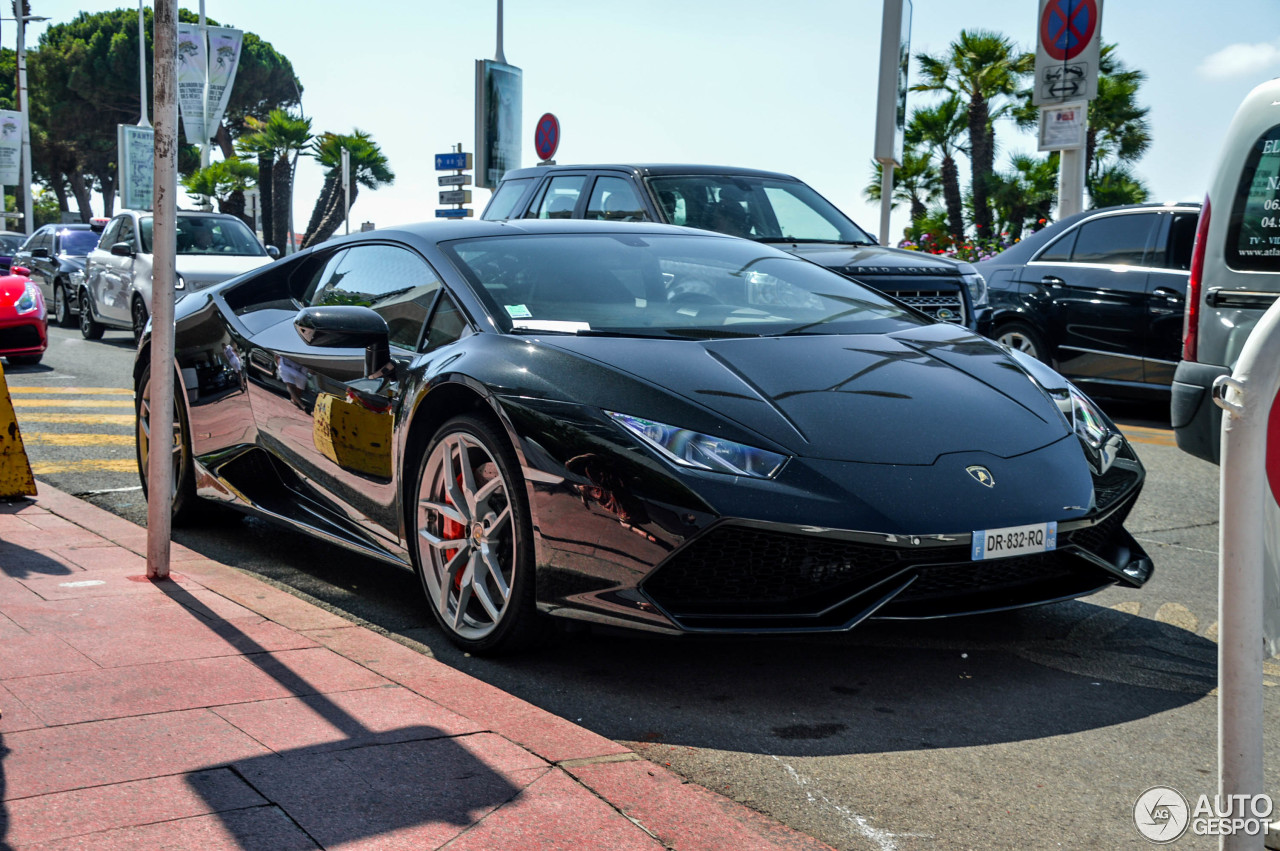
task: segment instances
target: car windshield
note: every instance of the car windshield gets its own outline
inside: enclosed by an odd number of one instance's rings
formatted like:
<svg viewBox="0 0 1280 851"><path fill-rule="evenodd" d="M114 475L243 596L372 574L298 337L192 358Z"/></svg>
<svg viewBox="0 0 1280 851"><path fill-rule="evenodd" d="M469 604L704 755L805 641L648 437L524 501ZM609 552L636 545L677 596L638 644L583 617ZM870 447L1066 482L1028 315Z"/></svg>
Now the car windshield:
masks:
<svg viewBox="0 0 1280 851"><path fill-rule="evenodd" d="M177 222L177 255L266 256L266 250L245 224L237 219L229 217L195 216L179 216ZM152 254L153 220L150 216L140 219L140 225L143 253Z"/></svg>
<svg viewBox="0 0 1280 851"><path fill-rule="evenodd" d="M23 243L26 237L18 236L0 235L0 251L12 253L17 250Z"/></svg>
<svg viewBox="0 0 1280 851"><path fill-rule="evenodd" d="M100 234L90 230L66 229L58 232L60 253L64 255L77 256L85 256L97 246Z"/></svg>
<svg viewBox="0 0 1280 851"><path fill-rule="evenodd" d="M506 331L516 333L544 332L586 335L605 334L693 338L819 334L881 333L928 322L847 278L773 248L745 241L692 235L598 233L501 236L454 241L441 245L465 278L476 288Z"/></svg>
<svg viewBox="0 0 1280 851"><path fill-rule="evenodd" d="M668 222L763 241L874 244L875 240L809 186L799 181L735 175L679 175L649 178L649 184Z"/></svg>

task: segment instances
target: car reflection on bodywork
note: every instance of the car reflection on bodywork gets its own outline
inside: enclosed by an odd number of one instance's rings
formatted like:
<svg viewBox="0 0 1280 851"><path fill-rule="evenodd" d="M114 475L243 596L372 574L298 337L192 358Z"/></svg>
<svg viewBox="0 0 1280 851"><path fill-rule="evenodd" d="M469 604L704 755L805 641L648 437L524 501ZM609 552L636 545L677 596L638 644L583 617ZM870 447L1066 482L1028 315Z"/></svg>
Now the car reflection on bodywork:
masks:
<svg viewBox="0 0 1280 851"><path fill-rule="evenodd" d="M933 321L837 274L763 244L665 225L527 221L409 226L335 240L181 300L177 309L178 409L175 513L179 521L220 504L278 521L418 573L431 610L452 641L479 653L523 646L541 613L663 632L776 633L847 630L869 617L934 617L1004 609L1078 597L1118 583L1137 588L1151 575L1151 561L1122 525L1141 489L1145 471L1131 448L1090 400L1048 367L954 325ZM150 432L149 338L143 339L136 366L139 462L145 472Z"/></svg>

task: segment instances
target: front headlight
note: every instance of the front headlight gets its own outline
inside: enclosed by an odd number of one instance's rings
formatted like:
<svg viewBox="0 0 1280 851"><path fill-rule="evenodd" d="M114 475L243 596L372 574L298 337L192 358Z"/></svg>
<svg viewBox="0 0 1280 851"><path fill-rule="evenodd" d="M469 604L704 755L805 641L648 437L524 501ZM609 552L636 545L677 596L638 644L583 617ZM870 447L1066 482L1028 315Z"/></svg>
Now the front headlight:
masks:
<svg viewBox="0 0 1280 851"><path fill-rule="evenodd" d="M975 310L988 305L989 301L988 287L984 277L976 272L961 275L961 279L968 289L972 306Z"/></svg>
<svg viewBox="0 0 1280 851"><path fill-rule="evenodd" d="M1124 442L1124 438L1092 401L1073 385L1068 385L1070 410L1069 421L1084 450L1087 458L1095 474L1102 475L1109 470ZM1065 406L1061 400L1059 404L1066 414Z"/></svg>
<svg viewBox="0 0 1280 851"><path fill-rule="evenodd" d="M85 279L84 271L80 270L72 270L69 274L69 279L73 287L77 287L83 283Z"/></svg>
<svg viewBox="0 0 1280 851"><path fill-rule="evenodd" d="M659 452L664 458L680 466L720 473L766 479L773 478L787 460L787 456L685 429L629 415L605 411L607 415L622 428Z"/></svg>
<svg viewBox="0 0 1280 851"><path fill-rule="evenodd" d="M41 302L40 292L37 285L29 282L25 286L24 291L15 304L16 314L23 315L36 311L39 307Z"/></svg>

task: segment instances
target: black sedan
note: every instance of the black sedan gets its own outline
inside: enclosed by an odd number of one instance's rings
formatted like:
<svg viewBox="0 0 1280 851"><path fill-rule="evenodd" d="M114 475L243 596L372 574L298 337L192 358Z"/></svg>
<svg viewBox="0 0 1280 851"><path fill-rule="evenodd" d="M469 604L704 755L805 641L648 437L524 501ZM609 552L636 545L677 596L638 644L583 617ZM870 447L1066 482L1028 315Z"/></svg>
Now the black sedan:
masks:
<svg viewBox="0 0 1280 851"><path fill-rule="evenodd" d="M1132 449L1088 398L1044 365L953 325L934 321L818 265L751 241L663 225L565 221L424 224L340 238L182 299L177 308L177 410L158 429L175 454L175 520L227 506L291 525L342 546L418 572L432 611L452 641L474 652L519 647L542 613L663 632L770 633L848 630L868 617L925 618L1004 609L1078 597L1112 585L1142 586L1152 562L1122 526L1146 475ZM139 467L145 473L152 434L149 329L136 362Z"/></svg>
<svg viewBox="0 0 1280 851"><path fill-rule="evenodd" d="M36 230L14 255L14 264L28 268L32 281L38 285L49 308L50 322L64 327L72 325L77 314L76 295L83 285L86 257L97 245L106 219L96 219L90 224L48 224Z"/></svg>

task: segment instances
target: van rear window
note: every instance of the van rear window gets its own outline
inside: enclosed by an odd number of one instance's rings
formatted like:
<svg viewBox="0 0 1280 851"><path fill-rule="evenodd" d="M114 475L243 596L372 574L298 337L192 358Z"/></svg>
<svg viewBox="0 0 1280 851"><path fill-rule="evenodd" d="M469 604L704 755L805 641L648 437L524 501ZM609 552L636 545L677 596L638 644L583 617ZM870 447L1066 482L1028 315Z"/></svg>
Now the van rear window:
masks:
<svg viewBox="0 0 1280 851"><path fill-rule="evenodd" d="M1237 189L1228 229L1225 255L1228 267L1241 271L1280 272L1280 125L1276 125L1262 135L1254 145L1245 163Z"/></svg>

